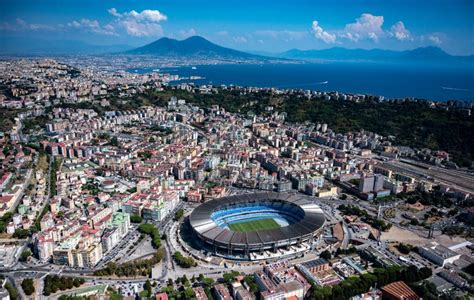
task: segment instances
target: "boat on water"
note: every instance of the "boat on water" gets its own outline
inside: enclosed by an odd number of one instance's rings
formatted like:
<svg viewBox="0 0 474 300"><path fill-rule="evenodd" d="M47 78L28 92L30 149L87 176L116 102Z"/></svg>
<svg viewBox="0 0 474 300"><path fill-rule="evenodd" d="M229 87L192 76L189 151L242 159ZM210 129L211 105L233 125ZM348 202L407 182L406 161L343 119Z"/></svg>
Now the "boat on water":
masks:
<svg viewBox="0 0 474 300"><path fill-rule="evenodd" d="M193 70L196 70L198 68L194 66L190 68Z"/></svg>
<svg viewBox="0 0 474 300"><path fill-rule="evenodd" d="M159 69L154 69L151 71L155 72L159 72L161 70Z"/></svg>

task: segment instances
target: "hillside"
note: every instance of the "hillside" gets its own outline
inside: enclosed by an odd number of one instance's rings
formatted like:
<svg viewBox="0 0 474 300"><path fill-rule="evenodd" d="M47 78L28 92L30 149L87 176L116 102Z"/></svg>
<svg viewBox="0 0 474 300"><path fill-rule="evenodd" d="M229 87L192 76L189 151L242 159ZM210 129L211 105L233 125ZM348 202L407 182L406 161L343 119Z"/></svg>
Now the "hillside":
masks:
<svg viewBox="0 0 474 300"><path fill-rule="evenodd" d="M211 42L200 36L193 36L181 41L164 37L156 41L141 47L124 52L127 54L140 55L148 55L168 57L181 57L192 58L196 57L211 58L240 59L257 59L262 60L269 59L267 57L251 54L220 46Z"/></svg>
<svg viewBox="0 0 474 300"><path fill-rule="evenodd" d="M404 51L398 51L378 49L350 49L338 47L319 50L304 50L294 49L281 53L274 54L274 56L295 59L315 61L319 60L340 61L371 61L375 62L414 63L418 62L423 63L435 62L438 63L467 63L472 65L474 62L474 56L454 56L447 53L443 50L437 47L422 47Z"/></svg>

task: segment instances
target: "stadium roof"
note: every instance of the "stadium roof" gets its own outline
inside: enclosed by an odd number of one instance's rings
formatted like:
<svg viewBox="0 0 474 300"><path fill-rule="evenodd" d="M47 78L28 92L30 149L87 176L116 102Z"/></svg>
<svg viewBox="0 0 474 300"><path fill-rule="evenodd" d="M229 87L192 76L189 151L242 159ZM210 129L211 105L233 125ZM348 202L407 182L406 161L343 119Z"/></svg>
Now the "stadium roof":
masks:
<svg viewBox="0 0 474 300"><path fill-rule="evenodd" d="M237 248L258 247L262 245L282 245L287 244L291 240L308 237L323 226L325 221L325 217L322 210L319 206L299 195L293 195L286 193L280 193L268 192L262 193L248 194L229 196L209 201L197 207L189 217L190 224L199 235L208 241L223 246L230 246ZM253 203L267 200L273 200L286 202L296 205L304 212L304 216L296 222L282 227L270 229L247 232L241 232L233 231L218 225L212 220L211 215L215 210L224 209L228 204Z"/></svg>

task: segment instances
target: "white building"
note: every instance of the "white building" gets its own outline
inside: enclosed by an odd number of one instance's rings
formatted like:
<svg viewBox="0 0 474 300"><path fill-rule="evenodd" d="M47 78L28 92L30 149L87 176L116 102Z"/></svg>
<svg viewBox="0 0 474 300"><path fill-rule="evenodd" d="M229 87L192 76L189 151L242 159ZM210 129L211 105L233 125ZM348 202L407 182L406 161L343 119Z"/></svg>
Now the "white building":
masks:
<svg viewBox="0 0 474 300"><path fill-rule="evenodd" d="M428 259L434 263L438 265L443 266L447 263L452 263L460 258L461 255L456 253L448 248L441 245L436 244L432 244L424 247L419 247L419 254Z"/></svg>

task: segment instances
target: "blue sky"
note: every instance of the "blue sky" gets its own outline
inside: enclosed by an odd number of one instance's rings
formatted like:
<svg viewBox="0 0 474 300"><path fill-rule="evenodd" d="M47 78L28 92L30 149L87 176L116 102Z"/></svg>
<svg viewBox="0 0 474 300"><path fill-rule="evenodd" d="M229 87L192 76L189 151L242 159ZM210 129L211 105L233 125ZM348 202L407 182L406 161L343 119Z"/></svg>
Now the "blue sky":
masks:
<svg viewBox="0 0 474 300"><path fill-rule="evenodd" d="M474 21L471 15L474 11L474 0L433 0L429 1L407 0L390 1L386 0L292 1L231 1L165 0L161 1L143 0L112 1L108 0L38 0L34 1L12 0L0 0L0 38L4 40L15 38L55 41L60 40L78 40L92 44L109 45L122 44L140 46L164 36L180 39L193 35L201 35L219 44L242 50L277 52L294 48L307 49L320 49L334 47L361 48L377 48L399 50L410 49L421 46L438 46L449 53L459 55L474 54Z"/></svg>

